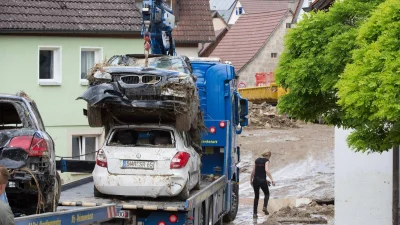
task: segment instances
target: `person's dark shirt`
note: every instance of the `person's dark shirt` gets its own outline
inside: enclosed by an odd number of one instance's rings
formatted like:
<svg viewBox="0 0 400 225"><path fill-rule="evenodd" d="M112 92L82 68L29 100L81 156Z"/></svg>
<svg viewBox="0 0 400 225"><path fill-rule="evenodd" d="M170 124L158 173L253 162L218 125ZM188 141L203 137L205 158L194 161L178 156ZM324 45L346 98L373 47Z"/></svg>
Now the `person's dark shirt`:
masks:
<svg viewBox="0 0 400 225"><path fill-rule="evenodd" d="M258 179L266 179L265 163L270 160L266 159L268 158L257 158L255 161L255 172L254 177Z"/></svg>

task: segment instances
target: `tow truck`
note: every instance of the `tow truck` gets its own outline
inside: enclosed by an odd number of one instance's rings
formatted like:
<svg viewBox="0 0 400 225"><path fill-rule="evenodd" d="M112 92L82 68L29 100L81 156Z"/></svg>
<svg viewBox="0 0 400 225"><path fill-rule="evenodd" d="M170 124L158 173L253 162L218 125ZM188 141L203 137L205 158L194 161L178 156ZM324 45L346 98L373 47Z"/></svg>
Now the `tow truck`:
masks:
<svg viewBox="0 0 400 225"><path fill-rule="evenodd" d="M58 208L56 212L52 212L15 218L16 225L63 224L100 224L165 225L190 225L220 224L234 220L238 211L239 197L239 176L240 148L237 144L237 136L248 123L248 100L241 97L237 89L237 78L234 67L228 62L223 62L217 58L190 58L191 67L196 78L196 83L201 110L203 114L206 131L201 134L202 165L201 169L202 179L200 190L191 191L189 198L183 201L172 198L157 198L153 199L139 198L118 198L94 197L93 188L93 182L90 177L63 186ZM157 53L169 55L175 55L174 43L170 32L174 25L173 11L161 0L154 0L150 1L143 1L143 34L145 38L151 36L151 49ZM95 161L86 161L67 159L61 159L56 162L57 171L69 172L92 173Z"/></svg>

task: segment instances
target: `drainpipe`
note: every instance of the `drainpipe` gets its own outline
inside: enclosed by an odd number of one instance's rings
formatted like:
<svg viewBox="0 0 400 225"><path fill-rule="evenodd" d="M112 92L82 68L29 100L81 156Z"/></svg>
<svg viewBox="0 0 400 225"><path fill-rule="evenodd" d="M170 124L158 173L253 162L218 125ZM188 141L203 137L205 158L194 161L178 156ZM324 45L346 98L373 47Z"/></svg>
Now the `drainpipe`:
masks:
<svg viewBox="0 0 400 225"><path fill-rule="evenodd" d="M393 193L392 218L392 225L398 225L399 219L399 146L395 146L394 148L393 146L393 176L392 180L393 186Z"/></svg>
<svg viewBox="0 0 400 225"><path fill-rule="evenodd" d="M202 42L201 41L202 48L199 50L198 55L200 58L201 56L200 54L201 52L204 48L204 44L206 43Z"/></svg>

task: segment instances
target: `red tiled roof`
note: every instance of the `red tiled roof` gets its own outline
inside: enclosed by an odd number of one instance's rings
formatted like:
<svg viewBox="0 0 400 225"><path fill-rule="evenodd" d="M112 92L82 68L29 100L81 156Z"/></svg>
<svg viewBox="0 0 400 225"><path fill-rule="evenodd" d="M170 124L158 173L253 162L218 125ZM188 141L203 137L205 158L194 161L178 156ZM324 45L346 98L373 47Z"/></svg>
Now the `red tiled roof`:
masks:
<svg viewBox="0 0 400 225"><path fill-rule="evenodd" d="M173 37L177 43L190 43L207 42L211 42L215 40L215 35L212 20L212 15L210 9L209 0L181 0L179 8L179 21L173 31Z"/></svg>
<svg viewBox="0 0 400 225"><path fill-rule="evenodd" d="M57 32L61 31L66 32L119 32L130 33L135 32L137 33L141 31L141 23L142 17L140 11L137 9L133 0L36 0L0 0L0 31L4 32L9 30L18 31L30 31Z"/></svg>
<svg viewBox="0 0 400 225"><path fill-rule="evenodd" d="M291 11L287 9L270 12L247 14L242 14L209 57L218 57L225 61L231 61L237 71L241 70L258 52L264 45L284 18Z"/></svg>
<svg viewBox="0 0 400 225"><path fill-rule="evenodd" d="M288 0L284 1L276 1L256 0L239 0L244 10L245 14L256 13L274 11L281 10L285 10L289 8Z"/></svg>

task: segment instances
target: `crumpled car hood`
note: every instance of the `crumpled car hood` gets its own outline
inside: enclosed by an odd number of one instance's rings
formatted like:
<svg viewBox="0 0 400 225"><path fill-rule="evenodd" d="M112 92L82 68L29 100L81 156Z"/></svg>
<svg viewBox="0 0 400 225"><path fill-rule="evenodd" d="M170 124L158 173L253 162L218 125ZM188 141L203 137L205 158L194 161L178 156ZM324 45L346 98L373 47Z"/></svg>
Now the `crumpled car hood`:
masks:
<svg viewBox="0 0 400 225"><path fill-rule="evenodd" d="M97 85L89 87L82 95L77 98L77 100L80 99L87 101L91 106L93 106L106 102L110 103L114 103L126 106L130 106L131 102L127 97L122 94L118 87L118 85L115 81L110 83L104 83Z"/></svg>

